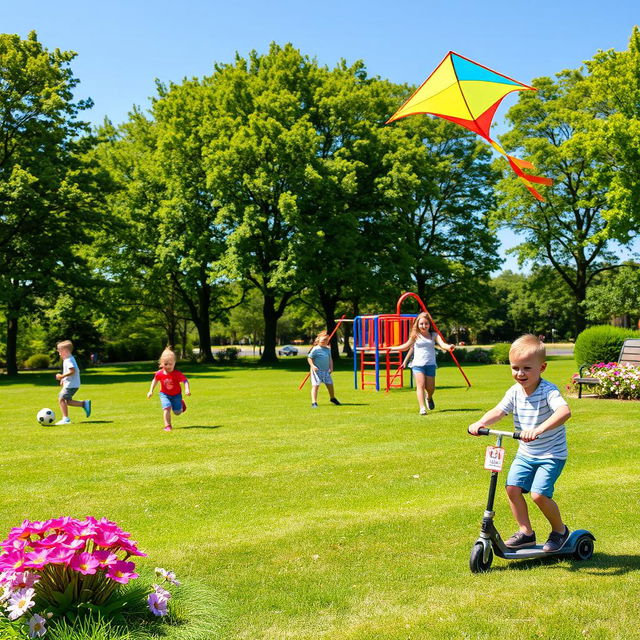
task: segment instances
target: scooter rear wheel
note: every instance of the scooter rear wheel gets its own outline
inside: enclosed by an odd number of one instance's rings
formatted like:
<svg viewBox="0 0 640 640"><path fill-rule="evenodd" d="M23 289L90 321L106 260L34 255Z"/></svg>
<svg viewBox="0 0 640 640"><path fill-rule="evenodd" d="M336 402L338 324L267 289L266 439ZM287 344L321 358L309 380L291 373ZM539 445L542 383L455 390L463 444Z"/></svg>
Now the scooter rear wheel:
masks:
<svg viewBox="0 0 640 640"><path fill-rule="evenodd" d="M469 563L470 569L472 573L480 573L487 572L491 566L493 558L493 552L490 548L486 562L483 557L484 553L484 548L482 543L478 542L473 547L471 551Z"/></svg>
<svg viewBox="0 0 640 640"><path fill-rule="evenodd" d="M574 553L574 557L578 560L584 561L590 559L593 553L594 548L594 544L592 538L587 535L583 535L577 540Z"/></svg>

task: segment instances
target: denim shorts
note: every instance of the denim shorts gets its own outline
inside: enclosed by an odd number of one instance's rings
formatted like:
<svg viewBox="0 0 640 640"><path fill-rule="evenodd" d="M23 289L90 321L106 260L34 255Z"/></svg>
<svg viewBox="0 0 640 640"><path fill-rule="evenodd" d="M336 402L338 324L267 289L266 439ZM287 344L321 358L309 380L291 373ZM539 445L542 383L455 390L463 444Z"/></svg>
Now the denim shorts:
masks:
<svg viewBox="0 0 640 640"><path fill-rule="evenodd" d="M329 370L323 370L319 369L318 371L311 371L311 376L312 386L318 386L322 383L329 385L333 384L332 376Z"/></svg>
<svg viewBox="0 0 640 640"><path fill-rule="evenodd" d="M550 499L553 495L555 482L560 475L567 460L548 458L534 459L526 458L516 455L510 468L506 482L506 485L519 487L523 489L523 493L532 492L544 495Z"/></svg>
<svg viewBox="0 0 640 640"><path fill-rule="evenodd" d="M421 373L426 376L431 377L436 377L436 371L437 367L434 363L433 365L425 365L411 366L413 373Z"/></svg>
<svg viewBox="0 0 640 640"><path fill-rule="evenodd" d="M159 395L160 401L163 409L171 408L175 414L180 414L182 411L182 394L170 395L160 392Z"/></svg>
<svg viewBox="0 0 640 640"><path fill-rule="evenodd" d="M70 400L71 400L77 391L78 391L79 387L67 387L62 389L59 393L59 399Z"/></svg>

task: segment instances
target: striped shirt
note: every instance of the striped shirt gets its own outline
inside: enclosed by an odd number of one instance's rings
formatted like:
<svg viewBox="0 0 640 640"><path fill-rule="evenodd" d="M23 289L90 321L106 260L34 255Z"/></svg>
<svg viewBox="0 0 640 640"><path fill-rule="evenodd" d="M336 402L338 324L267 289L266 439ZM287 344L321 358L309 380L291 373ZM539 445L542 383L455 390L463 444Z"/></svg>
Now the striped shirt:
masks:
<svg viewBox="0 0 640 640"><path fill-rule="evenodd" d="M556 386L541 378L539 385L531 395L527 396L519 383L515 383L507 392L497 407L504 413L513 415L514 429L518 431L535 428L546 420L559 408L567 405ZM568 455L565 426L562 425L540 435L535 441L519 443L518 455L526 458L535 459L541 458L566 459Z"/></svg>

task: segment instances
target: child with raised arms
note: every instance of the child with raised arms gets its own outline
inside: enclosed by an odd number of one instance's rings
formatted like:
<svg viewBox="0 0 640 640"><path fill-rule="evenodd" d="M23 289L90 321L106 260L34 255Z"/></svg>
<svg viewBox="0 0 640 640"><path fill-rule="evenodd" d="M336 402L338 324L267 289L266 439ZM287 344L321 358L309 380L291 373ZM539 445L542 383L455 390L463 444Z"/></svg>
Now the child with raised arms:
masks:
<svg viewBox="0 0 640 640"><path fill-rule="evenodd" d="M433 396L435 392L436 362L435 346L445 351L453 351L455 346L446 342L433 330L429 313L423 312L416 317L412 326L408 340L402 345L391 347L400 351L408 350L401 366L406 368L412 356L411 368L416 382L416 391L420 415L427 415L426 403L431 411L435 406Z"/></svg>
<svg viewBox="0 0 640 640"><path fill-rule="evenodd" d="M162 353L159 359L159 364L160 368L155 374L146 397L150 398L156 385L160 382L160 390L159 394L164 420L164 431L172 431L171 413L179 415L185 412L187 407L182 397L182 390L180 385L184 384L184 392L187 397L191 395L189 383L186 377L180 371L175 368L176 364L176 355L170 348L166 348Z"/></svg>

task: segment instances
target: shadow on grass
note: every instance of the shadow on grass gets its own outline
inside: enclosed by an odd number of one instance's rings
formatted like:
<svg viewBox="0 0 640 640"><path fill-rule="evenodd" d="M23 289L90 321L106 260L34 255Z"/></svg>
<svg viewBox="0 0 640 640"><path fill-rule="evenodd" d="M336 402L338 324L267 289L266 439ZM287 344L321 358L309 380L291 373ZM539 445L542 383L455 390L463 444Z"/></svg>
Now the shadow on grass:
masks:
<svg viewBox="0 0 640 640"><path fill-rule="evenodd" d="M507 565L493 567L491 571L521 571L543 566L553 567L568 561L569 566L562 567L570 571L586 573L593 575L621 575L640 570L640 555L614 555L602 553L595 551L593 557L585 561L578 560L570 556L554 556L509 562Z"/></svg>
<svg viewBox="0 0 640 640"><path fill-rule="evenodd" d="M444 409L439 409L436 407L435 411L439 413L443 413L464 412L477 412L478 408L476 407L470 408L466 408Z"/></svg>
<svg viewBox="0 0 640 640"><path fill-rule="evenodd" d="M217 429L222 428L222 425L209 425L211 426L203 425L188 425L190 426L186 426L175 428L173 429L177 431L178 431L190 429Z"/></svg>

